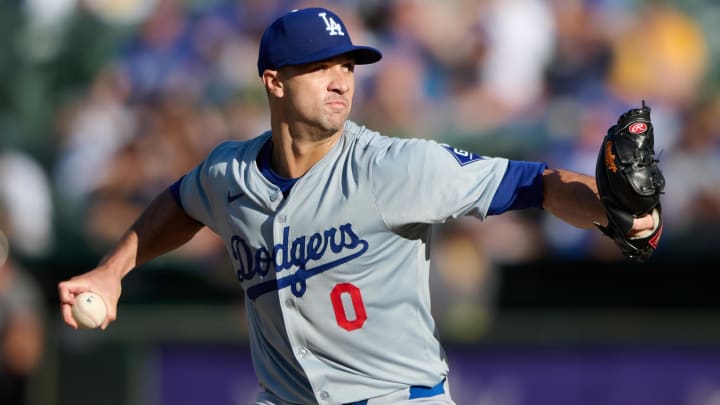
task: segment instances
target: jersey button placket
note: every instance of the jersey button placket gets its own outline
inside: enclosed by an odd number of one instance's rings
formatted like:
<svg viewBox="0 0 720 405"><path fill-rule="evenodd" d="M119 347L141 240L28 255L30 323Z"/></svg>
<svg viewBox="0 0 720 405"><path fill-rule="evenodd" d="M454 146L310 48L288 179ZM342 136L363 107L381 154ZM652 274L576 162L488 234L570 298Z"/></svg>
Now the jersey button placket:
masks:
<svg viewBox="0 0 720 405"><path fill-rule="evenodd" d="M326 391L320 391L319 394L320 399L324 401L328 400L330 396L328 392Z"/></svg>
<svg viewBox="0 0 720 405"><path fill-rule="evenodd" d="M290 287L278 290L278 298L280 303L282 303L282 311L288 339L291 345L295 350L296 358L300 365L306 372L313 386L318 387L324 384L323 378L312 371L318 369L317 360L314 355L306 346L307 342L304 336L303 330L306 326L300 313L301 306L300 297L296 297L292 292ZM287 205L277 211L273 220L274 235L275 243L282 243L286 228L291 227L289 216L282 211L288 210ZM298 270L293 266L294 268L283 270L287 272L284 276ZM317 395L316 398L321 399L321 393L316 391ZM292 234L288 243L291 244ZM329 395L326 391L327 398L329 399ZM328 403L327 399L322 402Z"/></svg>
<svg viewBox="0 0 720 405"><path fill-rule="evenodd" d="M283 313L287 334L292 346L296 348L296 356L302 367L305 368L305 363L311 357L311 353L305 346L305 341L301 332L303 326L299 323L300 319L297 312L298 309L296 299L290 291L290 287L278 290L278 297L283 304ZM284 231L288 224L288 216L281 211L275 214L274 222L274 236L276 243L283 240Z"/></svg>

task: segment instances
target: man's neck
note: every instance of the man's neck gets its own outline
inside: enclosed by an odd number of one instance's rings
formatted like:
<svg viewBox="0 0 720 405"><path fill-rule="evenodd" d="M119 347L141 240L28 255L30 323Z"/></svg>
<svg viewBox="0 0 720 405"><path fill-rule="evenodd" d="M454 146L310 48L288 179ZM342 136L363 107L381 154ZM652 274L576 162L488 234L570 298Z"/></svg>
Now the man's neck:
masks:
<svg viewBox="0 0 720 405"><path fill-rule="evenodd" d="M279 175L288 178L297 178L302 176L308 171L330 151L340 138L343 132L342 129L331 135L322 137L314 136L306 134L296 129L293 132L288 126L278 126L278 128L272 128L272 137L273 145L270 162L271 168Z"/></svg>

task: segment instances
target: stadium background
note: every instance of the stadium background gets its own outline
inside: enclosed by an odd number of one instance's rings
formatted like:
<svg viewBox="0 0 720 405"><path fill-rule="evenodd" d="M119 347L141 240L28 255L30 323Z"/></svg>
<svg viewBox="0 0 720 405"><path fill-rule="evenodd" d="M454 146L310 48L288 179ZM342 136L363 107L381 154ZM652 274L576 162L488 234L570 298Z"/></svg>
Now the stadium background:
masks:
<svg viewBox="0 0 720 405"><path fill-rule="evenodd" d="M580 0L391 0L314 2L270 0L7 0L0 3L0 198L7 215L12 259L36 281L45 328L41 361L28 378L28 405L247 403L256 389L247 354L242 296L222 247L212 235L202 233L189 244L126 277L118 321L106 331L74 332L60 323L55 283L91 268L152 197L195 164L220 140L249 138L266 129L269 117L255 67L258 40L266 24L280 10L320 4L334 9L348 25L354 41L378 46L385 54L381 64L359 67L352 118L388 135L431 138L482 154L546 161L551 165L592 174L599 141L620 113L644 99L652 106L661 166L669 183L663 203L666 225L661 247L648 265L623 263L612 243L597 232L575 230L538 211L511 213L485 221L463 220L438 227L433 286L434 306L441 335L448 347L455 394L460 405L593 404L714 405L720 403L720 297L718 293L720 201L720 5L711 0L658 1Z"/></svg>

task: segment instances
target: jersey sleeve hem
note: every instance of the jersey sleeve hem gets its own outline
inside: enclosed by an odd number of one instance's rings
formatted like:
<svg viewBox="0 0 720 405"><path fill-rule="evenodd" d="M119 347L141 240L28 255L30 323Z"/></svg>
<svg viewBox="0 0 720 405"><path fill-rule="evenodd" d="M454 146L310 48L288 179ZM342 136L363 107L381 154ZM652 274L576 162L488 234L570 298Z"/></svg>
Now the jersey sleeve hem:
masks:
<svg viewBox="0 0 720 405"><path fill-rule="evenodd" d="M171 195L175 201L181 208L185 209L182 203L181 197L180 194L180 190L182 183L182 182L185 177L185 175L181 177L171 185L168 189Z"/></svg>
<svg viewBox="0 0 720 405"><path fill-rule="evenodd" d="M542 173L549 166L543 162L534 162L510 160L502 179L493 197L486 215L497 215L507 211L529 208L538 208L542 209L543 195Z"/></svg>

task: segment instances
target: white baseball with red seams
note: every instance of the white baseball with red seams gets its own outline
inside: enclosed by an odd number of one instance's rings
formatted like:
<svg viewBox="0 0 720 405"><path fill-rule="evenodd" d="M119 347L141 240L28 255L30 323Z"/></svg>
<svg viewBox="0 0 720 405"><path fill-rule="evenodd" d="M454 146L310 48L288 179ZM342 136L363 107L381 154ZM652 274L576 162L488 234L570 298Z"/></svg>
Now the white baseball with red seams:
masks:
<svg viewBox="0 0 720 405"><path fill-rule="evenodd" d="M102 298L98 295L92 292L85 292L80 294L75 298L75 302L72 308L72 315L79 327L87 329L93 329L99 327L103 322L107 315L107 308Z"/></svg>

